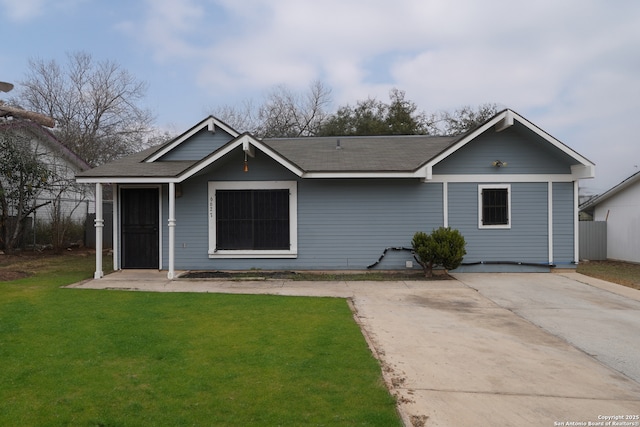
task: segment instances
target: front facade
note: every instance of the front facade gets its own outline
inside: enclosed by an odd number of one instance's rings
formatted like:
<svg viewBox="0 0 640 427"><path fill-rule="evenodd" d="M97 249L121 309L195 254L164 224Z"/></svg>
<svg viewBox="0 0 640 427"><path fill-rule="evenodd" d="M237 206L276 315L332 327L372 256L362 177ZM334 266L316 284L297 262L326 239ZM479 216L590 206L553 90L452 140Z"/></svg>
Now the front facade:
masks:
<svg viewBox="0 0 640 427"><path fill-rule="evenodd" d="M415 232L446 226L458 229L467 240L467 253L461 270L488 271L522 271L574 266L577 261L577 192L579 179L593 177L594 164L511 110L504 110L475 130L459 137L400 136L280 139L259 140L248 134L240 134L211 116L168 144L77 175L78 182L95 184L99 200L105 183L114 184L114 268L150 268L166 270L171 279L177 270L344 270L416 268L411 251L386 249L408 247ZM102 276L101 251L97 251L96 277ZM97 212L96 241L102 232L101 212Z"/></svg>

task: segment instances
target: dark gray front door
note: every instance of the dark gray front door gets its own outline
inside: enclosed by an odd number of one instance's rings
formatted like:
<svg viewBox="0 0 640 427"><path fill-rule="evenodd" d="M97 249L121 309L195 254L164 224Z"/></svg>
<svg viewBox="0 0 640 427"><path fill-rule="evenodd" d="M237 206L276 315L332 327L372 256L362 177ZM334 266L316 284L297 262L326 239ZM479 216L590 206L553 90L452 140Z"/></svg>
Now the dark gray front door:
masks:
<svg viewBox="0 0 640 427"><path fill-rule="evenodd" d="M157 188L129 188L121 190L121 206L122 254L122 267L130 269L159 268L159 193Z"/></svg>

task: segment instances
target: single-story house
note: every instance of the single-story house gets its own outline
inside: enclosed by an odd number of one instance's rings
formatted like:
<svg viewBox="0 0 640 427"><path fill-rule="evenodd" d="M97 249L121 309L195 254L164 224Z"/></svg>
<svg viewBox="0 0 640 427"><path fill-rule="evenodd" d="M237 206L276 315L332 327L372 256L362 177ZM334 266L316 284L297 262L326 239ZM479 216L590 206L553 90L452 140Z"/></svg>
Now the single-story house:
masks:
<svg viewBox="0 0 640 427"><path fill-rule="evenodd" d="M42 205L31 217L37 216L38 222L50 223L55 218L62 217L81 222L86 218L88 204L93 201L93 191L91 186L82 185L75 182L75 174L92 168L89 164L61 142L55 136L47 127L53 127L54 123L52 119L39 114L0 104L0 134L18 137L23 141L29 144L28 152L45 165L51 174L50 184L36 195L34 201L35 205Z"/></svg>
<svg viewBox="0 0 640 427"><path fill-rule="evenodd" d="M318 137L259 139L246 132L241 134L216 118L210 116L170 142L76 175L77 182L96 184L96 201L101 200L103 184L114 184L114 270L146 268L167 270L168 278L173 278L178 270L328 270L395 269L416 268L411 252L385 249L409 247L414 233L444 226L460 230L467 242L464 270L503 271L575 266L578 259L578 180L595 176L593 163L512 110L506 109L465 135L452 137L406 136ZM101 250L96 251L96 278L103 276ZM97 242L102 231L101 212L97 212L96 227Z"/></svg>
<svg viewBox="0 0 640 427"><path fill-rule="evenodd" d="M606 221L607 240L606 244L607 258L617 260L640 263L640 172L637 172L602 194L588 200L580 206L581 210L591 215L594 221Z"/></svg>

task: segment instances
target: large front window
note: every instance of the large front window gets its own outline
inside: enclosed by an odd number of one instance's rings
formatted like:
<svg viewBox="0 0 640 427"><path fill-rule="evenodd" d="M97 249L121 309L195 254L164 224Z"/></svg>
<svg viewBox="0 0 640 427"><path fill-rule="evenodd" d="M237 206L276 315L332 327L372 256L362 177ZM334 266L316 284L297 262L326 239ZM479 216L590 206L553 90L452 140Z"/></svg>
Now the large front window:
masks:
<svg viewBox="0 0 640 427"><path fill-rule="evenodd" d="M266 257L295 256L297 249L296 231L297 233L296 183L275 181L265 182L209 182L209 257Z"/></svg>

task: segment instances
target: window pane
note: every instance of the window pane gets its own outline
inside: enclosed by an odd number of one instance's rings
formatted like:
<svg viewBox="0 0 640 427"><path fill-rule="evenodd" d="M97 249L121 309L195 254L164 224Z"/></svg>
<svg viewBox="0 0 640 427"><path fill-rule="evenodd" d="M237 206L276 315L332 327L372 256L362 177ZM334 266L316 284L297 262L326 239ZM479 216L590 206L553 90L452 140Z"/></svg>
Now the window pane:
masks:
<svg viewBox="0 0 640 427"><path fill-rule="evenodd" d="M482 209L483 215L483 225L503 225L508 224L508 189L484 189L482 193L482 201L483 205Z"/></svg>
<svg viewBox="0 0 640 427"><path fill-rule="evenodd" d="M217 190L216 195L216 215L217 249L251 249L258 250L281 249L287 250L290 248L289 241L289 190Z"/></svg>

